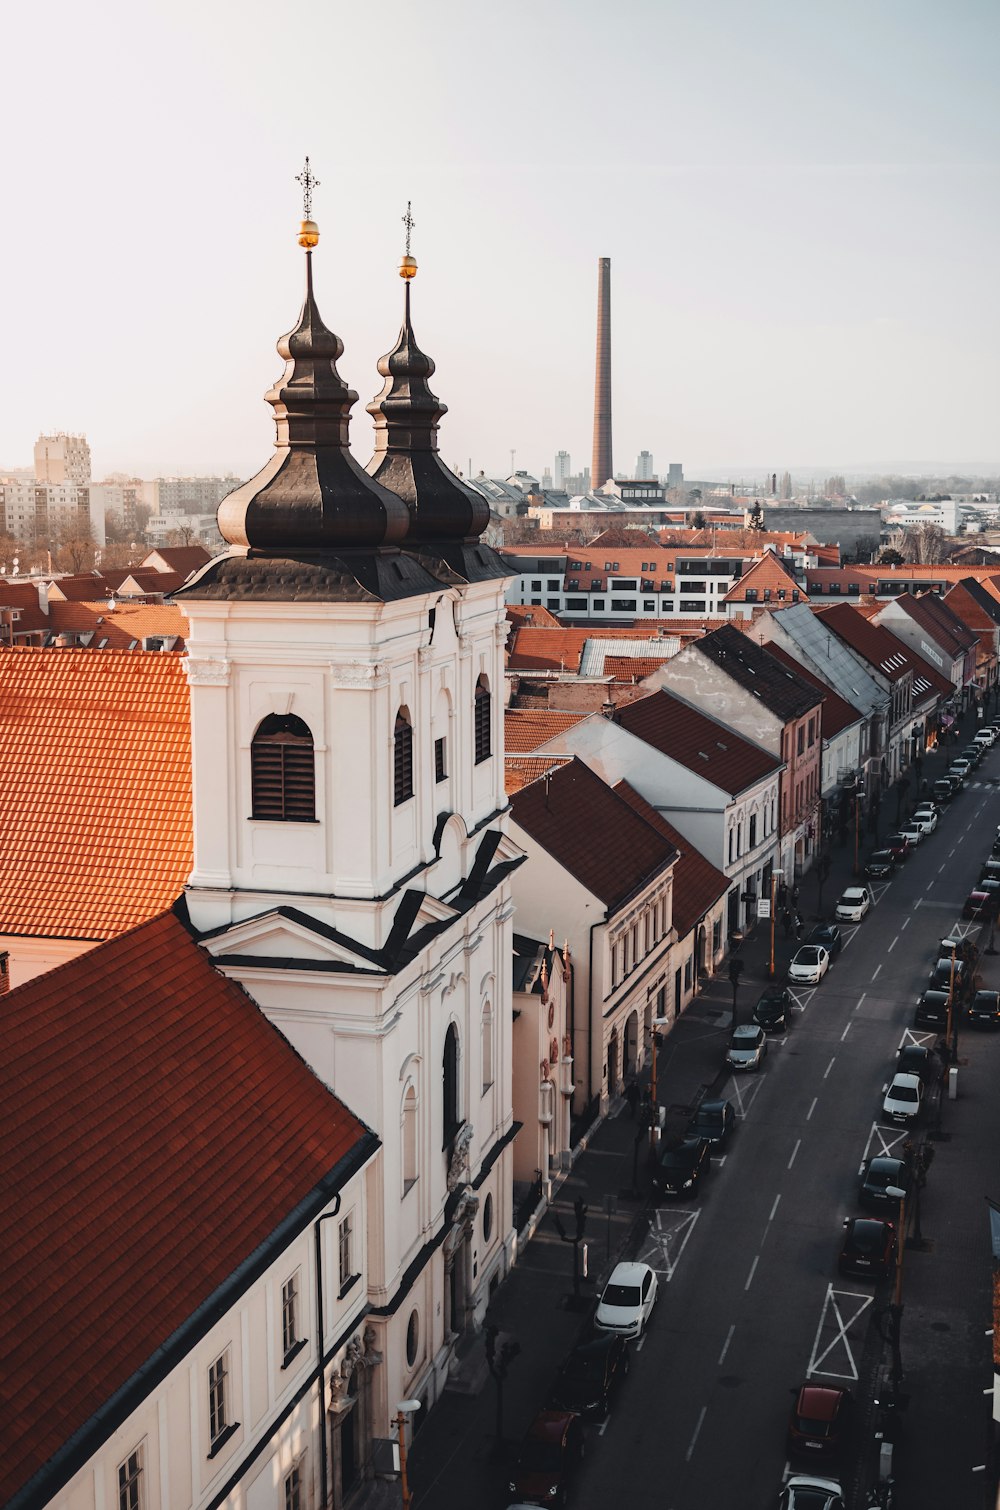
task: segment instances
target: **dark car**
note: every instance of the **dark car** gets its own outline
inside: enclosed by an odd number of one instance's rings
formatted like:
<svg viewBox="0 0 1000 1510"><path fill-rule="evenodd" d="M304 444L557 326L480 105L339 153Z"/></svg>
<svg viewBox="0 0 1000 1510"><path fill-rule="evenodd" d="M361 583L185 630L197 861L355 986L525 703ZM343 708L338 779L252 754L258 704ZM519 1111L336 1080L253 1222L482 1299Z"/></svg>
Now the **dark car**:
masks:
<svg viewBox="0 0 1000 1510"><path fill-rule="evenodd" d="M966 962L970 968L974 969L979 959L979 949L971 937L953 937L949 936L941 940L938 946L938 959L949 958L954 954L957 958Z"/></svg>
<svg viewBox="0 0 1000 1510"><path fill-rule="evenodd" d="M585 1417L606 1416L611 1398L629 1372L630 1360L627 1341L617 1333L592 1334L577 1345L562 1364L550 1394L549 1408L578 1413Z"/></svg>
<svg viewBox="0 0 1000 1510"><path fill-rule="evenodd" d="M980 881L988 879L1000 879L1000 858L991 858L986 861L982 868L980 876Z"/></svg>
<svg viewBox="0 0 1000 1510"><path fill-rule="evenodd" d="M846 1231L838 1260L838 1271L842 1274L884 1276L890 1272L896 1258L896 1228L892 1222L866 1217L851 1217L845 1224Z"/></svg>
<svg viewBox="0 0 1000 1510"><path fill-rule="evenodd" d="M898 1198L887 1194L888 1189L894 1188L908 1191L910 1176L909 1167L904 1160L888 1156L879 1156L867 1160L862 1167L859 1191L859 1197L861 1204L872 1209L895 1209L898 1205Z"/></svg>
<svg viewBox="0 0 1000 1510"><path fill-rule="evenodd" d="M914 1025L918 1028L936 1028L945 1029L947 1025L949 996L947 989L943 990L935 987L925 991L918 1000L914 1016Z"/></svg>
<svg viewBox="0 0 1000 1510"><path fill-rule="evenodd" d="M977 769L981 762L985 753L983 746L975 743L973 743L963 748L960 758L969 761L973 769Z"/></svg>
<svg viewBox="0 0 1000 1510"><path fill-rule="evenodd" d="M703 1101L689 1122L687 1129L687 1136L701 1139L709 1145L712 1152L721 1151L725 1146L736 1124L735 1110L729 1101L717 1099Z"/></svg>
<svg viewBox="0 0 1000 1510"><path fill-rule="evenodd" d="M839 925L832 924L820 924L813 928L805 940L805 944L825 948L831 957L831 961L840 953L842 946L842 934Z"/></svg>
<svg viewBox="0 0 1000 1510"><path fill-rule="evenodd" d="M991 850L991 854L995 857L1000 856L1000 835L993 840Z"/></svg>
<svg viewBox="0 0 1000 1510"><path fill-rule="evenodd" d="M790 1024L792 1015L792 998L787 988L778 984L766 986L753 1009L752 1020L767 1032L785 1032Z"/></svg>
<svg viewBox="0 0 1000 1510"><path fill-rule="evenodd" d="M584 1456L584 1434L579 1415L570 1412L545 1410L536 1417L517 1451L508 1488L510 1493L519 1503L564 1506L571 1482Z"/></svg>
<svg viewBox="0 0 1000 1510"><path fill-rule="evenodd" d="M694 1196L698 1192L702 1178L707 1173L710 1161L711 1145L703 1136L684 1136L667 1148L660 1159L654 1174L653 1182L658 1193L664 1196Z"/></svg>
<svg viewBox="0 0 1000 1510"><path fill-rule="evenodd" d="M897 868L897 863L893 852L888 849L881 849L872 853L865 867L865 874L871 879L883 879L891 877Z"/></svg>
<svg viewBox="0 0 1000 1510"><path fill-rule="evenodd" d="M950 802L954 792L954 788L951 782L945 778L940 778L933 783L931 790L933 797L936 802Z"/></svg>
<svg viewBox="0 0 1000 1510"><path fill-rule="evenodd" d="M925 1045L911 1044L906 1044L898 1052L896 1068L897 1073L917 1074L924 1082L931 1078L933 1071L933 1064L930 1050Z"/></svg>
<svg viewBox="0 0 1000 1510"><path fill-rule="evenodd" d="M930 985L936 989L947 991L954 989L956 1000L962 996L967 989L970 978L970 970L967 962L957 956L940 956L930 972Z"/></svg>
<svg viewBox="0 0 1000 1510"><path fill-rule="evenodd" d="M789 1456L797 1459L828 1460L838 1457L843 1449L853 1405L853 1397L847 1389L807 1383L793 1391L796 1397L788 1426L787 1447Z"/></svg>
<svg viewBox="0 0 1000 1510"><path fill-rule="evenodd" d="M912 847L908 839L900 833L894 833L887 837L884 847L889 850L897 864L903 863L909 857Z"/></svg>
<svg viewBox="0 0 1000 1510"><path fill-rule="evenodd" d="M976 992L968 1007L967 1014L969 1023L974 1026L988 1028L1000 1027L1000 992L988 990L981 990Z"/></svg>

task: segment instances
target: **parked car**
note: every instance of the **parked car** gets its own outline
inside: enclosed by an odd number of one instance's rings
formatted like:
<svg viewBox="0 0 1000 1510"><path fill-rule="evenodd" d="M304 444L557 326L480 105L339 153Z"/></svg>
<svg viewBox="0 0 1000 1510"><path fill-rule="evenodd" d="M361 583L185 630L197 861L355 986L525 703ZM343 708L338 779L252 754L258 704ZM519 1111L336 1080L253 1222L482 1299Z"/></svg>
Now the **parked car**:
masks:
<svg viewBox="0 0 1000 1510"><path fill-rule="evenodd" d="M825 948L830 956L831 965L841 950L843 941L841 929L834 923L820 923L812 929L804 941L806 945L815 945Z"/></svg>
<svg viewBox="0 0 1000 1510"><path fill-rule="evenodd" d="M791 983L819 984L829 968L830 956L825 948L815 945L802 945L788 965L788 978Z"/></svg>
<svg viewBox="0 0 1000 1510"><path fill-rule="evenodd" d="M974 1026L986 1028L1000 1028L1000 992L989 990L981 990L976 992L968 1007L967 1015L969 1023Z"/></svg>
<svg viewBox="0 0 1000 1510"><path fill-rule="evenodd" d="M735 1028L731 1035L726 1061L729 1067L735 1070L758 1070L767 1054L767 1045L765 1033L759 1025L747 1024Z"/></svg>
<svg viewBox="0 0 1000 1510"><path fill-rule="evenodd" d="M963 961L973 970L978 962L980 954L978 947L973 939L969 935L963 936L948 936L940 941L938 947L938 959L949 958L953 955L958 959Z"/></svg>
<svg viewBox="0 0 1000 1510"><path fill-rule="evenodd" d="M971 770L971 764L967 760L959 759L950 766L946 774L949 778L958 783L958 789L964 788Z"/></svg>
<svg viewBox="0 0 1000 1510"><path fill-rule="evenodd" d="M984 748L980 745L973 743L963 748L961 752L959 759L968 762L971 771L975 771L978 767L984 757L985 753Z"/></svg>
<svg viewBox="0 0 1000 1510"><path fill-rule="evenodd" d="M960 792L964 786L964 776L949 769L941 779L949 784L951 791L952 798Z"/></svg>
<svg viewBox="0 0 1000 1510"><path fill-rule="evenodd" d="M930 972L930 986L945 992L954 990L956 1001L967 995L969 983L971 978L969 964L957 955L948 955L940 956Z"/></svg>
<svg viewBox="0 0 1000 1510"><path fill-rule="evenodd" d="M954 787L950 780L946 778L939 778L932 783L931 792L933 797L936 802L946 803L950 802L954 794Z"/></svg>
<svg viewBox="0 0 1000 1510"><path fill-rule="evenodd" d="M626 1339L618 1334L601 1332L587 1337L576 1345L561 1366L550 1394L549 1408L574 1412L587 1418L607 1416L611 1401L629 1371L630 1364L629 1345Z"/></svg>
<svg viewBox="0 0 1000 1510"><path fill-rule="evenodd" d="M945 1029L948 1021L949 992L935 987L924 991L918 1000L914 1016L914 1025L918 1028Z"/></svg>
<svg viewBox="0 0 1000 1510"><path fill-rule="evenodd" d="M984 862L979 879L983 881L988 879L993 880L1000 880L1000 859L990 858Z"/></svg>
<svg viewBox="0 0 1000 1510"><path fill-rule="evenodd" d="M892 1222L868 1217L851 1217L845 1223L845 1236L838 1259L838 1271L842 1274L884 1276L891 1271L896 1259L896 1227Z"/></svg>
<svg viewBox="0 0 1000 1510"><path fill-rule="evenodd" d="M981 881L969 894L963 906L962 915L964 919L982 919L996 914L1000 908L1000 881Z"/></svg>
<svg viewBox="0 0 1000 1510"><path fill-rule="evenodd" d="M785 1032L790 1025L792 1014L792 998L786 986L775 984L766 985L753 1010L752 1021L768 1032Z"/></svg>
<svg viewBox="0 0 1000 1510"><path fill-rule="evenodd" d="M867 887L850 887L845 890L836 904L835 915L837 922L860 922L871 908L871 894Z"/></svg>
<svg viewBox="0 0 1000 1510"><path fill-rule="evenodd" d="M924 1086L918 1075L896 1072L883 1100L883 1116L893 1123L905 1125L909 1125L916 1121L921 1109Z"/></svg>
<svg viewBox="0 0 1000 1510"><path fill-rule="evenodd" d="M865 865L865 873L871 879L888 879L894 874L897 867L897 863L893 851L886 849L874 851Z"/></svg>
<svg viewBox="0 0 1000 1510"><path fill-rule="evenodd" d="M907 1044L900 1048L897 1055L896 1072L917 1074L926 1082L931 1078L933 1071L931 1053L927 1045Z"/></svg>
<svg viewBox="0 0 1000 1510"><path fill-rule="evenodd" d="M810 1475L793 1475L786 1480L780 1494L778 1510L846 1510L842 1487L835 1480Z"/></svg>
<svg viewBox="0 0 1000 1510"><path fill-rule="evenodd" d="M925 835L925 831L918 823L912 822L901 825L899 831L902 836L906 838L911 848L916 848L922 841Z"/></svg>
<svg viewBox="0 0 1000 1510"><path fill-rule="evenodd" d="M721 1152L725 1147L736 1125L736 1116L732 1104L726 1099L703 1100L688 1123L687 1134L693 1137L698 1137L709 1145L712 1152Z"/></svg>
<svg viewBox="0 0 1000 1510"><path fill-rule="evenodd" d="M893 856L897 865L902 864L910 855L912 847L908 840L900 833L893 833L888 836L885 842L885 846Z"/></svg>
<svg viewBox="0 0 1000 1510"><path fill-rule="evenodd" d="M904 1160L889 1156L879 1156L868 1159L863 1165L860 1178L859 1199L861 1204L872 1209L894 1209L898 1207L898 1198L887 1194L889 1188L908 1190L910 1178L909 1167Z"/></svg>
<svg viewBox="0 0 1000 1510"><path fill-rule="evenodd" d="M585 1439L580 1417L575 1413L562 1410L543 1410L534 1420L517 1451L508 1488L521 1504L564 1506L573 1479L584 1457Z"/></svg>
<svg viewBox="0 0 1000 1510"><path fill-rule="evenodd" d="M657 1299L657 1279L653 1270L646 1264L637 1262L620 1262L612 1271L597 1306L594 1322L597 1329L630 1338L639 1338L648 1323Z"/></svg>
<svg viewBox="0 0 1000 1510"><path fill-rule="evenodd" d="M935 812L924 809L915 811L910 820L910 825L904 825L902 832L906 833L908 826L919 828L924 838L935 831L938 823L938 819Z"/></svg>
<svg viewBox="0 0 1000 1510"><path fill-rule="evenodd" d="M914 817L919 815L926 816L934 821L935 826L940 822L942 815L942 809L937 803L927 798L923 798L917 805L914 811Z"/></svg>
<svg viewBox="0 0 1000 1510"><path fill-rule="evenodd" d="M979 728L973 738L975 743L983 743L987 749L991 748L997 736L996 730L991 725L985 725Z"/></svg>
<svg viewBox="0 0 1000 1510"><path fill-rule="evenodd" d="M711 1161L712 1145L696 1134L689 1134L684 1137L676 1138L665 1148L653 1173L653 1183L658 1195L696 1196L701 1188L702 1179L708 1172Z"/></svg>
<svg viewBox="0 0 1000 1510"><path fill-rule="evenodd" d="M853 1405L853 1397L846 1389L807 1382L793 1392L795 1399L788 1427L787 1450L790 1457L797 1459L804 1457L816 1460L836 1458L842 1452Z"/></svg>

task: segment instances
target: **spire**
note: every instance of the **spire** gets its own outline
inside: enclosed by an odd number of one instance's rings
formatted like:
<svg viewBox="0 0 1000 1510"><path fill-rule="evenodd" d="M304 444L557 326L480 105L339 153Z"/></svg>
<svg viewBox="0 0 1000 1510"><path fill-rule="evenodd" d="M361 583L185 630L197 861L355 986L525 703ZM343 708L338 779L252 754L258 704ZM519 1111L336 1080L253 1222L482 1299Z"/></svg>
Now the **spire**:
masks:
<svg viewBox="0 0 1000 1510"><path fill-rule="evenodd" d="M358 397L338 373L336 363L344 351L342 342L323 322L314 296L312 258L320 234L312 215L312 193L318 185L307 156L302 174L296 176L303 189L303 215L297 240L305 253L306 289L298 323L276 343L286 370L265 396L275 412L276 454L260 473L225 499L219 509L219 529L229 543L288 553L399 544L410 521L398 498L370 478L360 467L348 450L350 412Z"/></svg>
<svg viewBox="0 0 1000 1510"><path fill-rule="evenodd" d="M404 283L403 320L395 347L378 361L378 370L385 380L381 392L367 406L375 425L375 451L366 471L404 499L412 517L406 547L439 550L445 542L476 542L489 521L489 504L481 494L463 484L439 457L438 426L448 407L433 392L428 383L436 368L432 359L419 348L411 324L411 284L417 273L417 263L410 250L414 222L409 201L403 221L406 231L405 251L397 270Z"/></svg>

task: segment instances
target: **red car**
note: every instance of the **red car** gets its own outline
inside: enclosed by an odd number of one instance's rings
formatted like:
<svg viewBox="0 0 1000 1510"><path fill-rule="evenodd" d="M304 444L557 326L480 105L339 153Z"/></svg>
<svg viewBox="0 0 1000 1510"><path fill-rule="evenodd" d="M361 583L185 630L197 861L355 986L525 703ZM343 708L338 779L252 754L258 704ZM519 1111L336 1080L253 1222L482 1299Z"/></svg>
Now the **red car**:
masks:
<svg viewBox="0 0 1000 1510"><path fill-rule="evenodd" d="M963 918L975 918L986 917L998 911L998 903L1000 903L1000 881L991 879L982 881L970 894L963 909Z"/></svg>
<svg viewBox="0 0 1000 1510"><path fill-rule="evenodd" d="M799 1460L829 1460L839 1456L845 1444L845 1438L854 1399L848 1390L807 1383L793 1391L796 1397L788 1426L787 1449L789 1456Z"/></svg>
<svg viewBox="0 0 1000 1510"><path fill-rule="evenodd" d="M908 839L902 833L896 833L888 836L883 847L890 852L897 864L902 864L908 857L911 852L912 847Z"/></svg>
<svg viewBox="0 0 1000 1510"><path fill-rule="evenodd" d="M565 1504L569 1485L584 1455L584 1436L579 1416L569 1412L545 1410L536 1417L520 1446L508 1490L518 1502L545 1506Z"/></svg>

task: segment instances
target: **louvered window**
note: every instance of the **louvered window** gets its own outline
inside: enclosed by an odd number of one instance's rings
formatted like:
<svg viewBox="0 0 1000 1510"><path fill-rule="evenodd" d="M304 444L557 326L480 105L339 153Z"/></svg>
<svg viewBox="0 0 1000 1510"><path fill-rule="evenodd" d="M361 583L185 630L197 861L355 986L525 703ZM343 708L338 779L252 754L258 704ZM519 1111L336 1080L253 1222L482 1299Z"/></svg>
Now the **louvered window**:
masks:
<svg viewBox="0 0 1000 1510"><path fill-rule="evenodd" d="M475 764L482 763L491 757L491 696L487 679L484 675L479 677L475 691L474 728L475 744Z"/></svg>
<svg viewBox="0 0 1000 1510"><path fill-rule="evenodd" d="M259 726L251 744L252 816L256 819L292 822L315 822L315 777L313 738L307 725L296 716L271 714Z"/></svg>
<svg viewBox="0 0 1000 1510"><path fill-rule="evenodd" d="M407 708L402 708L397 712L394 730L394 805L399 806L413 797L413 732Z"/></svg>

